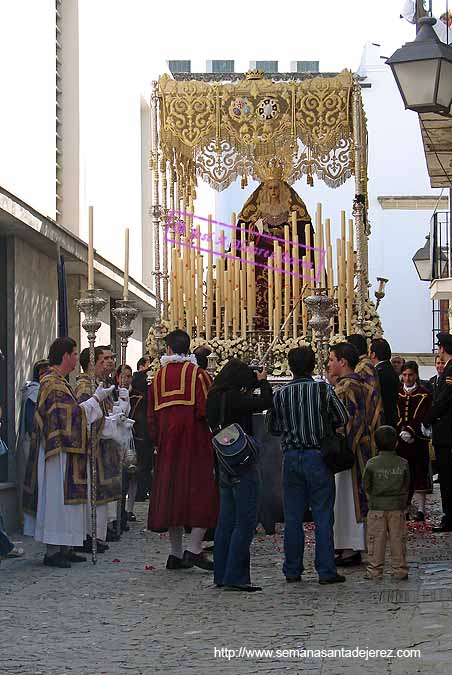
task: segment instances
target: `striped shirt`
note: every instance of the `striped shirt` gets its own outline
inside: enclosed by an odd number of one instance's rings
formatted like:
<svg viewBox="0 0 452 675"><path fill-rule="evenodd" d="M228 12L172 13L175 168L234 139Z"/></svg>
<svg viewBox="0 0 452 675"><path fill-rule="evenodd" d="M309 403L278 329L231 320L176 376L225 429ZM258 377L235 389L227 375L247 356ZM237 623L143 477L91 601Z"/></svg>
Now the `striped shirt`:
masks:
<svg viewBox="0 0 452 675"><path fill-rule="evenodd" d="M325 433L321 412L320 384L311 377L305 377L294 380L280 389L274 394L273 403L273 408L267 412L266 421L266 429L273 435L282 435L281 443L283 450L290 450L306 448L319 448ZM327 413L334 428L344 426L348 420L348 412L331 385L323 383L326 388Z"/></svg>

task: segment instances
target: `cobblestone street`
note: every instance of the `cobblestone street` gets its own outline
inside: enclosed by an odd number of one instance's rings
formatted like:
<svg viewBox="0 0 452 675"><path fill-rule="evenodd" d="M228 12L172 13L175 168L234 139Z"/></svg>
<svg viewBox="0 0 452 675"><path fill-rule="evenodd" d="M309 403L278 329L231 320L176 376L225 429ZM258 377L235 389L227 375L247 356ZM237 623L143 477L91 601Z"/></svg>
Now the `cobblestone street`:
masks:
<svg viewBox="0 0 452 675"><path fill-rule="evenodd" d="M261 594L230 594L214 587L210 574L197 569L167 572L165 568L168 545L167 537L143 531L147 504L137 505L138 522L93 565L89 562L72 566L70 570L51 569L42 566L42 547L26 538L23 542L26 552L24 559L3 561L0 566L1 600L1 673L15 675L104 675L168 673L192 674L211 673L303 673L329 675L370 673L390 675L421 673L432 675L451 672L452 650L452 534L433 536L428 525L410 523L409 538L410 577L406 582L393 582L389 576L377 583L364 580L364 567L347 570L347 583L329 587L319 586L312 564L312 526L308 533L307 568L302 584L286 584L281 571L282 533L271 536L257 535L252 548L253 580L265 588ZM421 649L421 658L388 658L360 659L249 657L222 658L214 653L224 647L231 649L320 649L325 648ZM434 521L439 518L437 493L433 510Z"/></svg>

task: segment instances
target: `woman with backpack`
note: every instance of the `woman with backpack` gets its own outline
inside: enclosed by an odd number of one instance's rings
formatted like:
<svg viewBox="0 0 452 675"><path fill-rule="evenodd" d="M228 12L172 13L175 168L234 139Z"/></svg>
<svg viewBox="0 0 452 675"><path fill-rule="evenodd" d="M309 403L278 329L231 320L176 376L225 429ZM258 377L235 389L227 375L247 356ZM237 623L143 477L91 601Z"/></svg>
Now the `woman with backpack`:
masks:
<svg viewBox="0 0 452 675"><path fill-rule="evenodd" d="M250 583L250 547L256 527L260 480L255 453L249 452L250 458L235 466L228 467L224 460L218 462L218 477L220 489L220 513L215 533L214 550L214 583L225 590L255 592L263 589ZM266 370L257 373L239 359L231 359L223 368L215 379L207 397L206 413L210 428L214 434L234 423L236 433L250 437L250 447L254 446L252 435L252 415L272 407L273 396L271 386L267 380ZM254 394L255 389L260 389L259 395Z"/></svg>

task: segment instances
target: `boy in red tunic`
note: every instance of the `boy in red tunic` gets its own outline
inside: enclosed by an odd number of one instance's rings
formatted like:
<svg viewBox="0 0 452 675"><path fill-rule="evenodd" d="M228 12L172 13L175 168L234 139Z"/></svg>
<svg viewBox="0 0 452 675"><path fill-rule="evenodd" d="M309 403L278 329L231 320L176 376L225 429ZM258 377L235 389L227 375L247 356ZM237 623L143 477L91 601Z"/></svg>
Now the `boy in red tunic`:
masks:
<svg viewBox="0 0 452 675"><path fill-rule="evenodd" d="M214 563L205 557L201 544L206 530L216 526L219 504L218 490L214 478L214 459L210 432L206 419L206 400L210 379L205 371L197 366L195 357L189 354L190 338L184 331L177 329L165 336L166 354L161 360L161 367L155 376L149 388L147 414L149 435L157 447L154 477L149 509L148 528L156 532L169 532L171 551L166 565L167 569L181 569L195 566L212 571ZM182 541L184 526L192 528L187 550L182 553Z"/></svg>

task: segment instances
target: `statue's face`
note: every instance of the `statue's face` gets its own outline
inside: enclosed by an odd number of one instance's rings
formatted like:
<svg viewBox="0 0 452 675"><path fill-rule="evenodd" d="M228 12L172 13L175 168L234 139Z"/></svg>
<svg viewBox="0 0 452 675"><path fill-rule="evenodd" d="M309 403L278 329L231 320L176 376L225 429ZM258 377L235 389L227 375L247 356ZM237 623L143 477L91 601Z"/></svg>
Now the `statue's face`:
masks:
<svg viewBox="0 0 452 675"><path fill-rule="evenodd" d="M268 194L271 203L276 203L280 201L280 181L275 179L268 182L267 186Z"/></svg>

